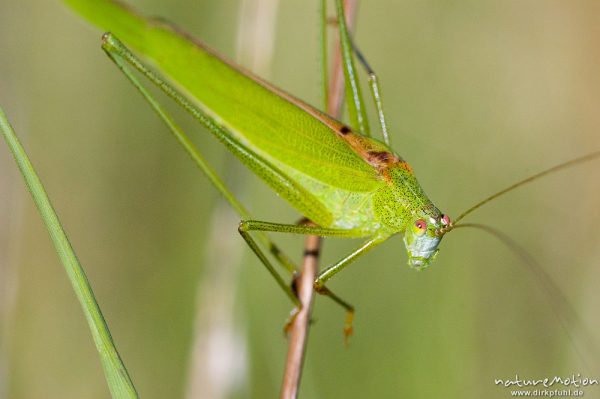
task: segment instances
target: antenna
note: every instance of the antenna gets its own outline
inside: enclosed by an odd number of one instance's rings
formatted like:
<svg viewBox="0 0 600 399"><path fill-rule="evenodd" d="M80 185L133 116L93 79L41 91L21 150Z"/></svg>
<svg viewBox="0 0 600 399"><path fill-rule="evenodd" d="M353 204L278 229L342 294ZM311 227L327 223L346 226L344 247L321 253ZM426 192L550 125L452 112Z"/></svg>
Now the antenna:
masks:
<svg viewBox="0 0 600 399"><path fill-rule="evenodd" d="M521 180L501 190L477 203L469 208L461 214L449 225L445 228L440 229L440 234L444 234L457 226L459 221L474 211L493 200L519 187L545 176L563 169L565 169L600 157L600 151L596 151L587 155L579 157L552 167Z"/></svg>

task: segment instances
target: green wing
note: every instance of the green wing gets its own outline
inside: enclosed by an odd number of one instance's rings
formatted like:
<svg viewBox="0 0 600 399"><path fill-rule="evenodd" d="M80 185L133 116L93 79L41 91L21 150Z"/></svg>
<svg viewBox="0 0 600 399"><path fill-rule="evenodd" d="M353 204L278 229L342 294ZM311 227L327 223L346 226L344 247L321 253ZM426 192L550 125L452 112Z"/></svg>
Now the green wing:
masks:
<svg viewBox="0 0 600 399"><path fill-rule="evenodd" d="M251 149L267 159L286 166L333 187L356 192L372 192L382 184L377 171L352 150L349 145L338 137L332 127L340 124L306 104L225 60L190 37L161 22L145 19L115 2L104 0L64 0L73 8L89 20L103 29L109 30L127 45L144 55L168 78L202 109L226 127Z"/></svg>

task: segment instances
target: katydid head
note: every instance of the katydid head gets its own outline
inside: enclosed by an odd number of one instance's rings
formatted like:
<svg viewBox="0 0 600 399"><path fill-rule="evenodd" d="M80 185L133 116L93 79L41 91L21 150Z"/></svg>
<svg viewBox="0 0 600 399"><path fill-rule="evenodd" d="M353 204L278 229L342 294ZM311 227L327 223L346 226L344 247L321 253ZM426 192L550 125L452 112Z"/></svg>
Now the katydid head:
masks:
<svg viewBox="0 0 600 399"><path fill-rule="evenodd" d="M424 213L416 215L411 225L408 226L404 233L404 241L408 256L408 265L414 269L421 270L429 266L436 256L439 250L438 246L442 238L446 228L451 225L450 218L446 215L431 215Z"/></svg>
<svg viewBox="0 0 600 399"><path fill-rule="evenodd" d="M440 214L432 215L423 210L415 214L412 221L412 225L409 224L405 230L404 236L404 240L408 255L408 265L418 270L421 270L427 267L436 257L438 250L438 246L443 236L448 232L458 227L478 227L500 237L502 236L491 228L477 224L459 223L465 217L482 206L515 189L556 171L598 158L600 158L600 151L596 151L585 156L579 157L547 169L543 171L521 180L491 195L472 206L462 213L453 221L446 215Z"/></svg>

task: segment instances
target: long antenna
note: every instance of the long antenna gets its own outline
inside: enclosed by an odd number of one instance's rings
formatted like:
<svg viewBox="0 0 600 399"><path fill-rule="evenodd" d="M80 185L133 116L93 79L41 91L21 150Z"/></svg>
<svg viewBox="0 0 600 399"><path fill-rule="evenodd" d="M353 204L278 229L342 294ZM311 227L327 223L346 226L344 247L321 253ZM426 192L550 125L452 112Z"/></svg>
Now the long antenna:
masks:
<svg viewBox="0 0 600 399"><path fill-rule="evenodd" d="M600 151L596 151L587 155L580 157L571 160L552 167L519 181L496 193L488 197L469 208L454 220L454 222L445 229L444 234L454 228L460 220L485 204L519 187L557 171L600 157Z"/></svg>
<svg viewBox="0 0 600 399"><path fill-rule="evenodd" d="M574 351L587 369L593 366L597 366L596 360L590 360L598 358L598 348L587 326L580 317L555 281L535 258L522 246L518 242L499 230L487 225L472 223L465 223L455 227L463 228L468 227L482 230L497 239L519 258L524 263L540 285L544 294L548 297L553 312L571 344ZM583 341L579 345L573 334L571 329L575 327L580 331L578 338Z"/></svg>

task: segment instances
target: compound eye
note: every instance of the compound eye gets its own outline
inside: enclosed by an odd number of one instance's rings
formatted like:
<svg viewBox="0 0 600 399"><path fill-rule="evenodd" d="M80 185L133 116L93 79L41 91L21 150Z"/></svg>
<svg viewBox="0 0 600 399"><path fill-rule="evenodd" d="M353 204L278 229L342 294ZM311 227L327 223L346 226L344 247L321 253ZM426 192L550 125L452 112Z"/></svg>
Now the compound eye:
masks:
<svg viewBox="0 0 600 399"><path fill-rule="evenodd" d="M448 226L450 223L451 222L449 217L448 216L448 215L443 214L440 220L441 222L444 226Z"/></svg>
<svg viewBox="0 0 600 399"><path fill-rule="evenodd" d="M417 234L420 235L424 234L427 228L427 225L425 221L421 219L420 219L415 222L415 229Z"/></svg>

